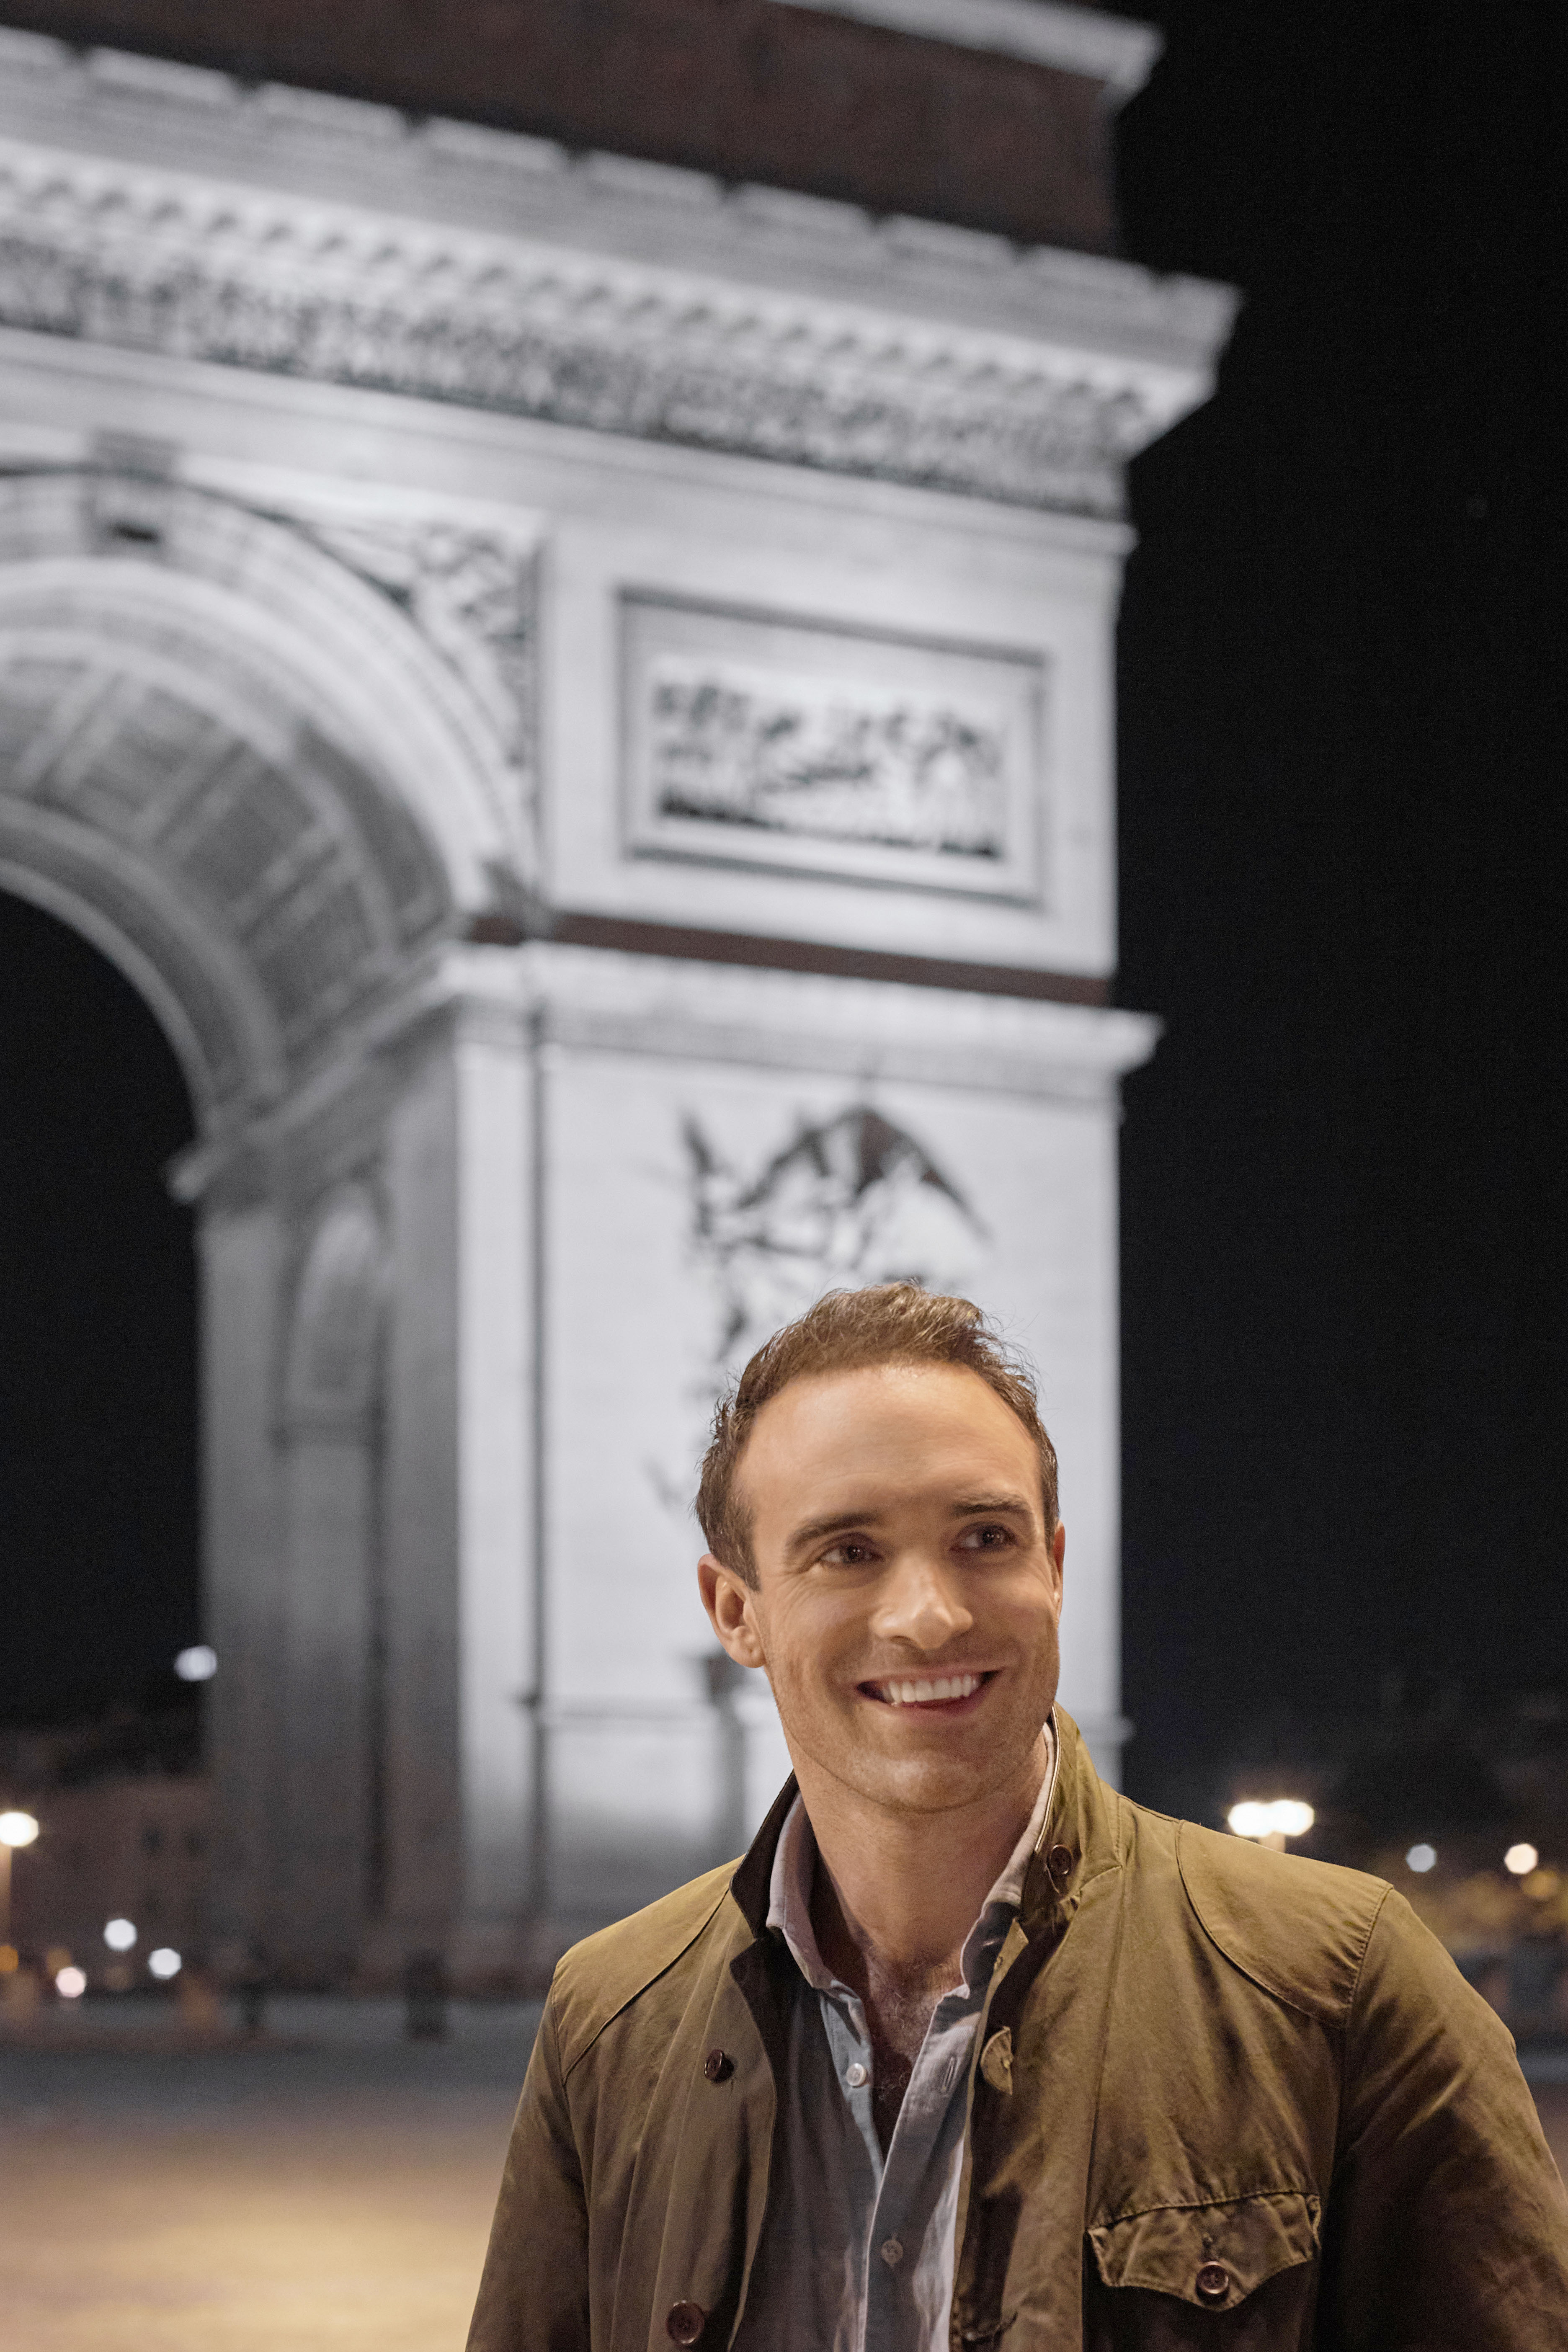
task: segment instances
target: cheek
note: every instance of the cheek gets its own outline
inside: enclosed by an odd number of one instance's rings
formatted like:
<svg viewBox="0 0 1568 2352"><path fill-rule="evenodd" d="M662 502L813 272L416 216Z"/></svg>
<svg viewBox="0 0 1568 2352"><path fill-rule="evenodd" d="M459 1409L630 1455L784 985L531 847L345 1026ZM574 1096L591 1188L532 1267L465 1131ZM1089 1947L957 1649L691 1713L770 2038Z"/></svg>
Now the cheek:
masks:
<svg viewBox="0 0 1568 2352"><path fill-rule="evenodd" d="M773 1597L764 1618L759 1613L759 1623L772 1676L801 1689L825 1678L836 1679L836 1667L860 1642L864 1612L838 1608L824 1596L787 1593Z"/></svg>

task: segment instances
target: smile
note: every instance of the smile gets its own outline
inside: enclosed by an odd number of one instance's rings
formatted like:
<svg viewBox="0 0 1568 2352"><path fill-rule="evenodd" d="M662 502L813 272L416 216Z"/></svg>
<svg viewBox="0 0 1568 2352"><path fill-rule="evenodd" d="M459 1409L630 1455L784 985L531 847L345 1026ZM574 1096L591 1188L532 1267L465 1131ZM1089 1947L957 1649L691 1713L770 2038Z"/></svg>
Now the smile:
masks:
<svg viewBox="0 0 1568 2352"><path fill-rule="evenodd" d="M926 1678L900 1678L865 1683L858 1687L881 1703L898 1706L927 1706L949 1705L969 1699L992 1677L987 1674L966 1672L955 1675Z"/></svg>

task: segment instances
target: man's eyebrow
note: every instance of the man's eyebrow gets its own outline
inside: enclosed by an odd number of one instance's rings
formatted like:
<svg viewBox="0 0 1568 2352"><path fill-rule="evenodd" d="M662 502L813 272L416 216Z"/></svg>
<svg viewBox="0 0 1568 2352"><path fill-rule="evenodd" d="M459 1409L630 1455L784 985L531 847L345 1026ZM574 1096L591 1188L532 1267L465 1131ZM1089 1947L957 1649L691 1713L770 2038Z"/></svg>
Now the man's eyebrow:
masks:
<svg viewBox="0 0 1568 2352"><path fill-rule="evenodd" d="M843 1511L805 1523L792 1533L786 1543L786 1554L793 1555L826 1537L858 1528L872 1530L879 1524L885 1513L875 1507ZM990 1514L1029 1517L1034 1507L1027 1496L1017 1493L998 1493L961 1499L951 1506L951 1517L961 1519Z"/></svg>
<svg viewBox="0 0 1568 2352"><path fill-rule="evenodd" d="M884 1516L875 1507L858 1511L843 1511L805 1524L795 1531L787 1539L786 1551L793 1554L826 1536L855 1528L873 1528Z"/></svg>

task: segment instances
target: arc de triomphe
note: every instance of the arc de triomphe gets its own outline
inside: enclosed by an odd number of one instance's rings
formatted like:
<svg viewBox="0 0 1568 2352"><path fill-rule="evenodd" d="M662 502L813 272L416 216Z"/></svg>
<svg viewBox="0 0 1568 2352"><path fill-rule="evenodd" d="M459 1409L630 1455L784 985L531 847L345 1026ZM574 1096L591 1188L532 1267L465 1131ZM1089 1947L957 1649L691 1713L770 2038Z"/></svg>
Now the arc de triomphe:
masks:
<svg viewBox="0 0 1568 2352"><path fill-rule="evenodd" d="M385 1974L412 1946L440 1944L462 1981L512 1980L584 1924L627 1909L741 1841L783 1769L767 1697L721 1676L691 1588L690 1473L717 1382L773 1322L830 1283L910 1273L972 1290L1039 1361L1073 1539L1065 1692L1112 1769L1118 1746L1116 1156L1119 1076L1152 1050L1152 1024L1107 1003L1114 950L1111 656L1125 459L1205 396L1229 299L1130 268L484 131L4 33L0 69L0 883L74 924L129 973L161 1019L190 1083L200 1138L174 1177L198 1212L204 1330L205 1566L219 1821L213 1948L305 1978Z"/></svg>

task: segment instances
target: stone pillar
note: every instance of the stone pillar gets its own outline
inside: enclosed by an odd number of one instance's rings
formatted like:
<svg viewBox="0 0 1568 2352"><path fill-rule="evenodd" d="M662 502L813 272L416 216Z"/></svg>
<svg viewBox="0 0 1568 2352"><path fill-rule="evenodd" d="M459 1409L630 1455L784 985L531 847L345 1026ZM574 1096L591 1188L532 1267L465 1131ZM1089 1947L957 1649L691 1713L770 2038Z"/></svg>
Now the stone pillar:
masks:
<svg viewBox="0 0 1568 2352"><path fill-rule="evenodd" d="M201 1292L204 1619L220 1664L207 1695L207 1738L218 1827L211 1876L210 1930L214 1962L225 1974L242 1975L265 1959L273 1927L269 1892L276 1839L280 1759L286 1751L280 1664L285 1615L282 1513L273 1441L273 1402L283 1244L280 1216L271 1201L233 1200L219 1192L203 1202L198 1227Z"/></svg>
<svg viewBox="0 0 1568 2352"><path fill-rule="evenodd" d="M545 1381L542 1590L548 1671L549 1923L559 1942L637 1906L743 1844L789 1768L763 1680L735 1676L716 1661L693 1572L701 1540L689 1509L713 1397L758 1343L826 1288L912 1276L976 1298L1039 1366L1043 1412L1060 1450L1068 1550L1062 1696L1113 1774L1119 1744L1116 1138L1120 1076L1152 1050L1155 1024L1123 1011L540 944L524 951L542 1043L540 1217L550 1275L539 1318Z"/></svg>
<svg viewBox="0 0 1568 2352"><path fill-rule="evenodd" d="M295 1292L284 1392L282 1466L287 1523L286 1759L283 1847L278 1858L281 1943L287 1972L304 1980L341 1983L354 1973L363 1926L380 1909L384 1873L381 1476L378 1438L384 1269L380 1221L369 1192L356 1184L339 1191L319 1215Z"/></svg>
<svg viewBox="0 0 1568 2352"><path fill-rule="evenodd" d="M400 1076L387 1132L385 1167L395 1314L390 1336L386 1410L386 1580L388 1621L389 1893L385 1941L444 1946L459 1979L500 1981L515 1972L532 1895L534 1650L531 1152L528 1041L512 956L500 950L472 950L450 958L435 1003L397 1052Z"/></svg>

